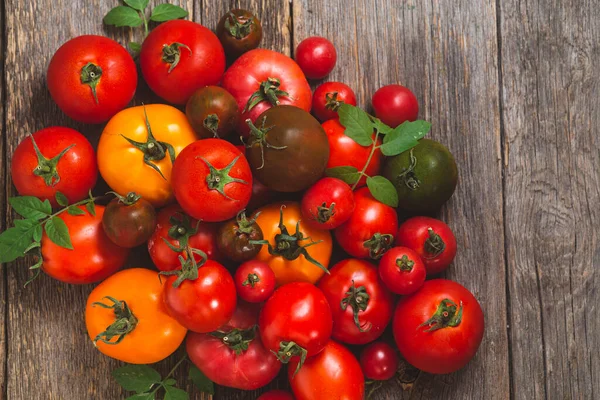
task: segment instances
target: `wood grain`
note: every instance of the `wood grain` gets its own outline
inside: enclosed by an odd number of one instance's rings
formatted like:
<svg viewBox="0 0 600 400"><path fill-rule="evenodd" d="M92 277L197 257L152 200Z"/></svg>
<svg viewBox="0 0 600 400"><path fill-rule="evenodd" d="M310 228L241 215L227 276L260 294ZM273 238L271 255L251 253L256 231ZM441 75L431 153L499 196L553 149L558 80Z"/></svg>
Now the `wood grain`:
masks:
<svg viewBox="0 0 600 400"><path fill-rule="evenodd" d="M9 171L6 154L5 110L5 73L5 56L0 61L0 189L0 233L6 229L6 220L5 218L7 206L7 183L9 179ZM6 286L7 279L6 266L0 264L0 296L1 301L0 308L0 400L6 399L6 364L7 350L6 313L8 302ZM4 28L5 14L4 7L0 3L0 51L4 53L5 39L5 32Z"/></svg>
<svg viewBox="0 0 600 400"><path fill-rule="evenodd" d="M598 337L600 326L597 310L599 302L600 238L598 234L600 195L600 142L598 138L600 101L598 97L600 78L596 67L600 61L599 32L600 11L594 2L572 0L557 2L508 0L500 3L503 85L506 225L511 312L510 316L514 397L520 399L584 399L600 397Z"/></svg>

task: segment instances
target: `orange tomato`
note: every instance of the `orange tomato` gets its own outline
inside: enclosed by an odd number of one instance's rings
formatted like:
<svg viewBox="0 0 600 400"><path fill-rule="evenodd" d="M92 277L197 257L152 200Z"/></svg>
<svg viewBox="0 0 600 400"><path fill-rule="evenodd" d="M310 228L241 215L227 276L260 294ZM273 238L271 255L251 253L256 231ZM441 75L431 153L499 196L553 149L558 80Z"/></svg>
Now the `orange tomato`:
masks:
<svg viewBox="0 0 600 400"><path fill-rule="evenodd" d="M113 190L123 196L132 191L137 193L157 207L163 206L173 201L174 197L171 187L171 173L173 162L169 149L170 147L175 157L188 145L197 140L197 136L188 121L184 113L171 106L159 104L133 107L123 110L110 119L101 135L97 151L99 171L106 182Z"/></svg>
<svg viewBox="0 0 600 400"><path fill-rule="evenodd" d="M281 211L283 216L283 223L287 229L289 236L296 236L296 227L301 218L300 204L296 202L281 202L268 205L258 210L259 214L256 221L262 230L264 238L271 244L271 252L268 245L263 245L256 259L267 262L275 274L277 286L280 286L287 283L299 281L312 283L316 283L326 271L307 258L301 251L300 246L317 262L321 264L324 268L328 268L332 250L332 239L329 231L314 229L304 224L300 223L299 231L301 235L301 241L285 240L279 227Z"/></svg>
<svg viewBox="0 0 600 400"><path fill-rule="evenodd" d="M187 330L168 314L163 301L163 285L160 281L157 272L141 268L134 268L121 271L106 279L93 290L87 300L85 316L88 334L102 353L113 358L134 364L151 364L162 360L172 354L184 340ZM116 326L117 319L121 321L121 327ZM123 326L122 321L130 322ZM104 339L112 344L107 344Z"/></svg>

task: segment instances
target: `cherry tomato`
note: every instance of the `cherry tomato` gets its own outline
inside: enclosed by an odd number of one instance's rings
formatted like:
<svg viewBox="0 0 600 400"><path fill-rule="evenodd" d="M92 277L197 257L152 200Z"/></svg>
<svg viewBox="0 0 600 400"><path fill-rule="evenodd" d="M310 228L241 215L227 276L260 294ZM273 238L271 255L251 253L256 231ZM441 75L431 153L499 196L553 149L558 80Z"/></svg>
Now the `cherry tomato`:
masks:
<svg viewBox="0 0 600 400"><path fill-rule="evenodd" d="M12 180L19 194L23 196L34 196L44 200L49 200L53 207L57 207L56 193L60 192L66 196L70 204L80 201L87 197L89 192L96 184L98 173L96 157L93 147L83 135L73 129L62 127L50 127L39 131L24 139L16 148L11 161L11 174Z"/></svg>
<svg viewBox="0 0 600 400"><path fill-rule="evenodd" d="M239 266L234 276L237 292L240 298L251 303L259 303L267 300L271 295L275 289L275 275L267 263L256 260L252 260L244 263Z"/></svg>
<svg viewBox="0 0 600 400"><path fill-rule="evenodd" d="M148 241L155 229L156 223L156 212L152 205L135 193L131 192L125 197L119 195L108 204L103 216L102 221L104 231L110 240L117 245L121 247L130 248L138 246Z"/></svg>
<svg viewBox="0 0 600 400"><path fill-rule="evenodd" d="M220 139L204 139L191 144L182 151L174 164L172 178L173 191L178 202L185 211L193 217L200 220L211 222L223 221L232 218L245 208L249 201L252 193L252 174L246 157L232 144Z"/></svg>
<svg viewBox="0 0 600 400"><path fill-rule="evenodd" d="M336 50L333 44L325 38L321 37L309 37L300 42L296 49L295 56L296 61L308 79L321 79L325 77L332 71L335 66L337 58Z"/></svg>
<svg viewBox="0 0 600 400"><path fill-rule="evenodd" d="M362 351L360 355L360 364L365 377L366 378L372 380L388 380L395 376L399 365L399 358L395 349L387 343L379 341L370 344L365 348Z"/></svg>
<svg viewBox="0 0 600 400"><path fill-rule="evenodd" d="M104 122L121 110L131 101L135 93L138 79L136 66L129 52L115 41L104 36L90 35L83 35L72 39L63 44L56 52L49 63L47 74L47 84L52 97L62 111L70 117L81 122L93 124Z"/></svg>
<svg viewBox="0 0 600 400"><path fill-rule="evenodd" d="M372 103L376 116L384 123L394 128L406 121L414 121L418 118L419 107L417 99L411 90L401 85L387 85L377 90L372 98Z"/></svg>
<svg viewBox="0 0 600 400"><path fill-rule="evenodd" d="M95 215L90 215L84 206L77 206L84 213L80 215L72 215L64 211L57 216L67 226L73 249L66 248L56 244L50 240L45 229L41 242L41 252L43 261L42 270L50 276L60 281L73 284L86 284L98 282L110 276L124 265L130 250L115 245L106 235L102 227L102 218L105 211L105 206L95 206Z"/></svg>
<svg viewBox="0 0 600 400"><path fill-rule="evenodd" d="M313 95L312 106L312 113L322 122L332 119L338 118L337 111L342 103L344 103L356 106L356 97L354 91L346 84L339 82L325 82L316 88Z"/></svg>
<svg viewBox="0 0 600 400"><path fill-rule="evenodd" d="M455 282L443 279L436 279L425 282L422 288L414 294L402 298L399 302L394 315L393 326L394 337L399 350L408 363L425 372L437 374L446 374L454 372L465 366L476 353L484 335L484 316L478 301L466 288Z"/></svg>
<svg viewBox="0 0 600 400"><path fill-rule="evenodd" d="M388 289L397 294L406 295L416 292L424 283L426 276L426 268L420 256L412 249L405 247L394 247L386 252L381 259L379 263L379 275L382 281L384 282Z"/></svg>
<svg viewBox="0 0 600 400"><path fill-rule="evenodd" d="M294 400L293 396L288 392L287 392L280 390L272 390L268 392L266 392L260 396L259 396L257 400Z"/></svg>
<svg viewBox="0 0 600 400"><path fill-rule="evenodd" d="M185 338L187 330L168 314L163 302L163 286L156 272L142 268L134 268L121 271L113 275L94 288L88 298L85 313L85 318L88 334L98 350L108 356L131 364L151 364L161 361L177 350Z"/></svg>
<svg viewBox="0 0 600 400"><path fill-rule="evenodd" d="M297 400L337 399L342 400L364 400L364 377L359 363L353 354L344 346L331 340L327 344L322 352L306 361L300 370L295 373L298 361L293 360L288 368L288 378L294 395Z"/></svg>
<svg viewBox="0 0 600 400"><path fill-rule="evenodd" d="M428 217L413 217L404 222L399 229L397 237L397 245L407 247L415 251L421 258L425 266L428 276L438 274L444 271L452 262L456 254L457 249L455 236L447 224L439 220Z"/></svg>
<svg viewBox="0 0 600 400"><path fill-rule="evenodd" d="M186 115L190 123L200 138L227 138L237 128L239 121L239 112L235 98L224 89L217 86L208 86L195 91L186 103Z"/></svg>
<svg viewBox="0 0 600 400"><path fill-rule="evenodd" d="M303 222L318 229L335 229L350 218L355 209L354 199L354 195L350 186L341 180L334 178L322 178L305 192L301 202Z"/></svg>
<svg viewBox="0 0 600 400"><path fill-rule="evenodd" d="M351 166L357 168L360 172L368 162L368 165L364 173L370 176L374 176L378 175L382 165L383 156L380 149L376 149L370 161L368 161L371 150L371 146L362 146L349 137L345 135L345 128L340 123L338 119L325 121L322 125L327 135L329 143L329 157L326 168L332 168L344 166ZM357 186L360 187L366 185L366 177L361 177ZM379 146L383 143L378 138L377 145Z"/></svg>
<svg viewBox="0 0 600 400"><path fill-rule="evenodd" d="M261 245L250 243L250 241L257 241L263 240L263 234L261 229L256 222L256 214L252 219L248 220L243 210L235 218L222 224L219 229L217 235L217 245L221 253L230 260L237 262L242 262L250 260L258 254L261 248Z"/></svg>
<svg viewBox="0 0 600 400"><path fill-rule="evenodd" d="M349 259L340 262L333 266L329 275L324 276L320 281L318 286L326 296L331 309L334 322L332 336L335 340L350 344L365 344L378 338L384 331L392 316L393 297L384 284L379 278L376 267L368 262L361 260Z"/></svg>
<svg viewBox="0 0 600 400"><path fill-rule="evenodd" d="M258 47L261 41L263 34L261 23L257 17L249 11L241 9L233 9L222 16L218 23L216 31L217 35L223 46L226 54L229 58L234 59L246 52L254 49Z"/></svg>
<svg viewBox="0 0 600 400"><path fill-rule="evenodd" d="M226 64L224 50L216 35L209 29L197 23L191 21L178 19L162 23L152 30L143 42L139 58L143 76L149 87L159 96L168 102L183 105L197 89L207 86L218 84L224 72Z"/></svg>
<svg viewBox="0 0 600 400"><path fill-rule="evenodd" d="M398 230L397 214L395 209L376 200L370 193L368 188L365 187L355 192L355 210L349 220L335 230L336 239L343 249L353 257L362 258L380 259L385 252L391 248L394 242L394 235Z"/></svg>

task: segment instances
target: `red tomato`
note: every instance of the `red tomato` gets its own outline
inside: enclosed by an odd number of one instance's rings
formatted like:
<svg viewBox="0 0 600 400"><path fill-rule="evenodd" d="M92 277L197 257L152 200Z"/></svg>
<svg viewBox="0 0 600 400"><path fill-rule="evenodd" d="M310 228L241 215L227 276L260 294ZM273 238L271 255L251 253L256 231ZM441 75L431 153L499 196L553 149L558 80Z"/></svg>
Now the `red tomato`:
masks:
<svg viewBox="0 0 600 400"><path fill-rule="evenodd" d="M296 400L319 400L323 399L350 400L362 400L364 395L364 377L359 364L355 357L346 347L331 340L327 344L322 352L306 361L300 370L295 374L297 360L293 360L288 369L288 378Z"/></svg>
<svg viewBox="0 0 600 400"><path fill-rule="evenodd" d="M338 118L337 111L342 103L344 103L356 106L356 97L354 91L346 84L339 82L327 82L318 86L314 91L312 105L312 113L322 122L332 119Z"/></svg>
<svg viewBox="0 0 600 400"><path fill-rule="evenodd" d="M400 227L397 236L397 245L407 247L415 251L421 258L429 276L441 273L451 264L456 254L457 246L455 237L448 225L441 221L430 217L413 217L404 222Z"/></svg>
<svg viewBox="0 0 600 400"><path fill-rule="evenodd" d="M327 177L321 179L306 191L302 199L301 208L304 222L318 229L335 229L350 218L355 208L354 195L349 185L339 179Z"/></svg>
<svg viewBox="0 0 600 400"><path fill-rule="evenodd" d="M416 97L410 89L400 85L387 85L376 91L372 98L372 103L376 116L384 123L394 128L406 121L414 121L418 118L419 105Z"/></svg>
<svg viewBox="0 0 600 400"><path fill-rule="evenodd" d="M275 353L281 362L287 363L292 359L299 359L301 365L306 357L311 357L321 352L329 340L332 330L332 316L327 300L322 292L312 284L304 282L294 282L279 287L265 304L259 318L259 328L261 337L266 347Z"/></svg>
<svg viewBox="0 0 600 400"><path fill-rule="evenodd" d="M234 217L246 207L252 194L252 174L246 157L232 144L221 139L203 139L195 142L187 146L176 159L171 177L174 194L178 202L185 211L193 217L200 220L212 222L224 221Z"/></svg>
<svg viewBox="0 0 600 400"><path fill-rule="evenodd" d="M267 300L271 295L275 288L275 274L266 262L257 260L250 260L240 265L234 275L234 279L239 297L246 301L253 303L259 303Z"/></svg>
<svg viewBox="0 0 600 400"><path fill-rule="evenodd" d="M238 328L236 329L246 330L255 327L258 323L258 318L263 304L254 303L250 303L242 300L238 300L234 313L229 322L228 322L220 329Z"/></svg>
<svg viewBox="0 0 600 400"><path fill-rule="evenodd" d="M414 294L401 299L396 309L393 322L393 332L397 346L406 361L415 367L428 373L445 374L454 372L465 366L475 354L482 340L484 332L484 317L481 307L476 299L466 288L455 282L443 279L435 279L426 282L421 289Z"/></svg>
<svg viewBox="0 0 600 400"><path fill-rule="evenodd" d="M61 110L71 118L81 122L94 124L104 122L121 110L131 101L135 93L137 85L137 71L136 66L128 51L115 41L104 36L90 35L83 35L70 40L65 43L56 51L49 64L47 74L47 82L50 94Z"/></svg>
<svg viewBox="0 0 600 400"><path fill-rule="evenodd" d="M376 200L370 193L368 188L365 187L355 192L355 210L349 220L335 230L335 235L338 242L344 250L353 257L364 258L378 259L394 244L394 235L398 230L397 214L395 209Z"/></svg>
<svg viewBox="0 0 600 400"><path fill-rule="evenodd" d="M395 376L399 363L399 358L394 348L385 342L373 342L363 349L360 355L360 361L361 367L366 379L375 380L388 380Z"/></svg>
<svg viewBox="0 0 600 400"><path fill-rule="evenodd" d="M255 49L244 54L232 64L223 77L222 86L236 98L241 115L239 133L248 136L249 128L244 120L251 119L253 123L258 116L271 107L281 104L293 105L310 113L312 96L310 87L300 67L290 58L280 53L265 49Z"/></svg>
<svg viewBox="0 0 600 400"><path fill-rule="evenodd" d="M405 247L394 247L386 252L381 259L379 263L379 275L381 279L390 290L396 294L405 295L411 294L417 291L424 283L426 276L426 271L425 266L419 255L412 249Z"/></svg>
<svg viewBox="0 0 600 400"><path fill-rule="evenodd" d="M276 196L276 192L270 189L263 184L257 179L253 179L252 193L251 198L247 206L247 210L252 211L260 207L264 206L268 204L274 200Z"/></svg>
<svg viewBox="0 0 600 400"><path fill-rule="evenodd" d="M362 260L348 259L338 263L330 270L330 274L323 277L317 285L325 295L330 306L333 318L333 328L332 337L336 340L350 344L365 344L377 339L384 331L392 316L393 297L384 284L379 278L376 267L368 262Z"/></svg>
<svg viewBox="0 0 600 400"><path fill-rule="evenodd" d="M162 23L152 30L143 42L140 54L140 61L142 73L149 87L160 97L171 103L184 105L196 90L205 86L217 85L221 79L226 65L224 50L216 35L209 29L197 23L186 20L173 20Z"/></svg>
<svg viewBox="0 0 600 400"><path fill-rule="evenodd" d="M154 232L148 241L148 250L152 260L156 267L162 271L170 271L178 269L182 267L177 256L181 255L185 257L185 250L186 244L195 249L201 250L206 254L208 258L217 261L221 260L221 255L218 250L216 238L218 227L216 224L204 223L191 218L177 205L172 205L162 209L158 214L156 227ZM180 252L176 252L168 246L163 238L167 240L173 246L178 248L183 247ZM199 261L201 257L195 256L196 260Z"/></svg>
<svg viewBox="0 0 600 400"><path fill-rule="evenodd" d="M55 197L56 193L60 192L66 196L70 204L80 201L87 197L89 190L95 186L98 174L96 155L90 142L80 133L72 129L64 127L52 127L43 129L24 139L16 148L11 161L11 174L12 180L19 194L23 196L34 196L44 200L48 199L54 208L58 206Z"/></svg>
<svg viewBox="0 0 600 400"><path fill-rule="evenodd" d="M326 167L331 168L343 166L352 166L356 168L360 171L367 163L368 158L371 152L371 146L362 146L349 137L344 134L345 128L340 123L338 119L334 119L324 122L322 126L328 136L330 153L328 162ZM376 149L365 171L366 175L373 176L378 175L382 165L383 156L380 150ZM363 176L359 181L358 187L366 185L366 178ZM379 146L383 143L378 138L377 145Z"/></svg>
<svg viewBox="0 0 600 400"><path fill-rule="evenodd" d="M44 231L41 242L41 252L43 260L42 269L48 275L60 281L73 284L87 284L101 281L114 273L123 266L129 253L129 249L118 247L105 234L102 225L102 217L106 207L97 205L95 209L95 216L88 213L83 205L78 208L84 211L83 215L74 216L64 212L58 216L68 227L73 249L69 249L62 247L52 242Z"/></svg>
<svg viewBox="0 0 600 400"><path fill-rule="evenodd" d="M300 42L296 49L295 56L296 61L308 79L321 79L325 77L332 71L335 66L337 58L336 50L333 44L325 38L321 37L310 37Z"/></svg>
<svg viewBox="0 0 600 400"><path fill-rule="evenodd" d="M289 393L281 390L272 390L270 391L265 393L260 396L257 400L294 400L293 396Z"/></svg>

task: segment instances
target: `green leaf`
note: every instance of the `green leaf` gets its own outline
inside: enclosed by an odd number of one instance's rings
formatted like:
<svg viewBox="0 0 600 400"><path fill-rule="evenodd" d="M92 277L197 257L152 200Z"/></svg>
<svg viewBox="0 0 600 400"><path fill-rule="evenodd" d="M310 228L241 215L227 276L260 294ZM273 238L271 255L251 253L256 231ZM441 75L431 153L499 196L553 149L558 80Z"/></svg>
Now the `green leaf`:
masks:
<svg viewBox="0 0 600 400"><path fill-rule="evenodd" d="M48 220L44 225L45 231L51 241L59 246L72 250L73 248L69 234L68 228L63 220L56 216Z"/></svg>
<svg viewBox="0 0 600 400"><path fill-rule="evenodd" d="M33 227L33 240L37 242L40 242L42 238L43 232L43 228L41 224L37 224L37 225Z"/></svg>
<svg viewBox="0 0 600 400"><path fill-rule="evenodd" d="M41 243L38 241L33 241L24 251L24 253L27 253L32 250L36 248L40 248L41 247ZM29 268L32 269L34 268Z"/></svg>
<svg viewBox="0 0 600 400"><path fill-rule="evenodd" d="M117 6L109 11L104 18L103 22L108 25L113 25L117 27L137 27L142 25L143 21L138 12L132 8L125 6Z"/></svg>
<svg viewBox="0 0 600 400"><path fill-rule="evenodd" d="M11 262L24 255L26 249L31 245L35 228L28 228L23 226L19 227L15 226L8 229L1 233L0 234L0 263L6 263Z"/></svg>
<svg viewBox="0 0 600 400"><path fill-rule="evenodd" d="M55 195L55 198L59 206L65 207L68 206L69 202L66 196L62 193L58 191L57 191Z"/></svg>
<svg viewBox="0 0 600 400"><path fill-rule="evenodd" d="M380 149L385 156L392 156L397 155L414 147L418 144L418 140L424 137L431 130L431 122L420 120L412 122L407 121L397 127L384 137L383 144Z"/></svg>
<svg viewBox="0 0 600 400"><path fill-rule="evenodd" d="M398 207L398 194L395 187L389 180L382 176L376 176L372 177L368 177L366 181L368 187L370 192L374 198L383 203L389 206L394 207Z"/></svg>
<svg viewBox="0 0 600 400"><path fill-rule="evenodd" d="M175 379L171 378L167 379L163 382L164 385L173 386L177 383Z"/></svg>
<svg viewBox="0 0 600 400"><path fill-rule="evenodd" d="M201 392L209 394L214 396L214 383L208 378L195 366L191 366L189 371L189 375L188 377Z"/></svg>
<svg viewBox="0 0 600 400"><path fill-rule="evenodd" d="M343 166L339 167L328 168L325 172L325 176L337 178L345 182L350 185L354 184L360 179L361 175L357 168L349 166Z"/></svg>
<svg viewBox="0 0 600 400"><path fill-rule="evenodd" d="M139 394L150 390L152 386L161 382L161 376L156 370L146 365L127 365L111 371L113 377L126 391L134 391Z"/></svg>
<svg viewBox="0 0 600 400"><path fill-rule="evenodd" d="M47 199L43 202L38 198L31 196L21 196L19 197L9 198L9 202L14 210L20 215L25 218L39 220L46 218L52 214L52 208L50 203Z"/></svg>
<svg viewBox="0 0 600 400"><path fill-rule="evenodd" d="M385 135L389 133L394 129L384 123L379 119L374 117L373 122L373 128L379 132L380 134Z"/></svg>
<svg viewBox="0 0 600 400"><path fill-rule="evenodd" d="M150 20L157 22L163 22L180 18L188 17L188 12L184 9L178 6L170 4L160 4L155 7L152 11L151 15Z"/></svg>
<svg viewBox="0 0 600 400"><path fill-rule="evenodd" d="M125 400L155 400L155 393L139 393L141 394L136 394L126 398Z"/></svg>
<svg viewBox="0 0 600 400"><path fill-rule="evenodd" d="M40 269L43 263L43 259L41 258L39 258L39 259L35 264L28 268L31 270Z"/></svg>
<svg viewBox="0 0 600 400"><path fill-rule="evenodd" d="M75 216L83 215L86 213L77 206L70 206L67 210L68 214Z"/></svg>
<svg viewBox="0 0 600 400"><path fill-rule="evenodd" d="M340 107L338 111L339 119L340 123L345 127L345 135L353 139L354 141L363 146L370 146L373 142L372 136L373 132L373 126L367 113L361 109L357 107L344 103Z"/></svg>
<svg viewBox="0 0 600 400"><path fill-rule="evenodd" d="M90 200L90 201L86 203L86 208L89 214L96 217L95 204L93 200Z"/></svg>
<svg viewBox="0 0 600 400"><path fill-rule="evenodd" d="M140 43L134 42L130 42L129 44L129 48L136 53L138 53L141 51L141 47L142 47Z"/></svg>
<svg viewBox="0 0 600 400"><path fill-rule="evenodd" d="M164 400L189 400L189 396L187 392L181 389L171 386L166 385L168 386L162 386L165 390L165 395Z"/></svg>
<svg viewBox="0 0 600 400"><path fill-rule="evenodd" d="M29 230L33 228L35 226L40 224L38 221L29 219L18 219L20 220L15 220L14 223L15 227L16 227L23 230ZM33 231L32 233L32 238L33 236Z"/></svg>
<svg viewBox="0 0 600 400"><path fill-rule="evenodd" d="M142 11L148 6L149 0L124 0L124 3L133 8L136 10Z"/></svg>

